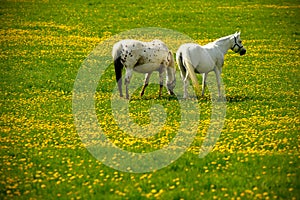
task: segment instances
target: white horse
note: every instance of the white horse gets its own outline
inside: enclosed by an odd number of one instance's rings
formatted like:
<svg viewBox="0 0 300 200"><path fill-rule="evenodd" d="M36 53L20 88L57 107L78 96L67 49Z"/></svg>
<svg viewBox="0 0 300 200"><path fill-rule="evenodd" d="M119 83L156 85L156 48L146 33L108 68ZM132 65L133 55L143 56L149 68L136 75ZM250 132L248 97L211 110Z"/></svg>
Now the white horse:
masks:
<svg viewBox="0 0 300 200"><path fill-rule="evenodd" d="M175 74L176 70L174 63L174 59L172 53L162 41L158 40L154 40L150 42L143 42L136 40L121 40L113 46L112 56L114 61L115 73L119 91L121 97L123 96L122 91L122 70L124 65L126 69L125 81L126 91L126 98L129 98L128 90L128 86L130 82L132 75L132 71L146 74L143 88L140 94L142 97L145 89L148 85L150 77L153 71L159 71L160 86L159 95L161 96L163 84L163 76L165 72L167 73L166 78L167 89L169 94L174 95L173 90L175 86L176 82Z"/></svg>
<svg viewBox="0 0 300 200"><path fill-rule="evenodd" d="M188 78L190 77L195 88L199 93L200 89L195 73L199 73L202 74L202 96L204 96L204 90L205 90L207 74L212 71L215 71L218 87L218 93L220 98L221 96L220 87L222 67L224 63L224 57L228 50L231 49L236 53L240 53L240 55L245 55L246 51L242 44L242 40L240 38L240 32L235 32L237 33L224 37L220 38L214 41L203 46L193 43L189 43L181 45L176 53L176 61L179 67L181 73L181 77L184 83L184 98L188 97L187 89L189 82Z"/></svg>

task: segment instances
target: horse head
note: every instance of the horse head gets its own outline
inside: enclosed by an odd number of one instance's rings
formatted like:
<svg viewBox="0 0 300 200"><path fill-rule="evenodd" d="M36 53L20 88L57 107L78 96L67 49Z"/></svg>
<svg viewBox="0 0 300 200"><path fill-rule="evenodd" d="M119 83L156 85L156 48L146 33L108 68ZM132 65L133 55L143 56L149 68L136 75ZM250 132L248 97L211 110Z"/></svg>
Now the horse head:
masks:
<svg viewBox="0 0 300 200"><path fill-rule="evenodd" d="M246 50L242 44L242 41L240 37L240 32L236 32L235 35L234 33L232 39L233 43L231 49L236 53L240 53L241 56L245 54L246 52Z"/></svg>
<svg viewBox="0 0 300 200"><path fill-rule="evenodd" d="M173 91L175 87L176 83L176 69L173 55L171 51L169 51L167 59L168 60L168 64L166 69L167 73L167 86L169 94L174 95L174 93Z"/></svg>

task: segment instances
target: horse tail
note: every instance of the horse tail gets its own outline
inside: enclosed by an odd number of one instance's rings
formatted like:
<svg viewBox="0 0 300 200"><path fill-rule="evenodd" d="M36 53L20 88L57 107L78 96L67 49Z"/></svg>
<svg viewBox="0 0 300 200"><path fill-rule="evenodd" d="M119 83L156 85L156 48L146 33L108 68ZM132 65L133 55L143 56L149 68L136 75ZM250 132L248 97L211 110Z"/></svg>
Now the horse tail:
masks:
<svg viewBox="0 0 300 200"><path fill-rule="evenodd" d="M201 92L199 83L195 73L195 69L192 64L191 61L189 54L188 49L186 49L186 53L184 54L187 54L183 56L181 52L180 51L180 56L178 57L181 57L180 61L187 71L191 80L192 80L192 83L196 91L196 94L200 94L200 92Z"/></svg>
<svg viewBox="0 0 300 200"><path fill-rule="evenodd" d="M186 69L183 64L182 57L182 52L180 52L176 54L176 61L178 65L182 75L182 77L183 79L186 73Z"/></svg>
<svg viewBox="0 0 300 200"><path fill-rule="evenodd" d="M118 43L114 45L112 55L114 60L114 64L115 74L116 82L117 82L120 95L121 96L123 96L122 91L122 75L123 65L121 61L121 54L122 44Z"/></svg>
<svg viewBox="0 0 300 200"><path fill-rule="evenodd" d="M117 82L121 81L122 83L122 74L123 64L121 63L121 59L119 56L118 58L114 60L115 74L116 78L116 82Z"/></svg>

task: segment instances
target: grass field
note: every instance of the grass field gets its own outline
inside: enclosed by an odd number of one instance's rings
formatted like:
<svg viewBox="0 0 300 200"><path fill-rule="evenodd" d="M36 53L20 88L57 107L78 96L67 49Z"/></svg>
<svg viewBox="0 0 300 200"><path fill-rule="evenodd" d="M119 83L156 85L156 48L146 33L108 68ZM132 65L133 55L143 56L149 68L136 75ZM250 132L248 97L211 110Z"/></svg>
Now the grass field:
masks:
<svg viewBox="0 0 300 200"><path fill-rule="evenodd" d="M299 30L300 2L292 0L283 2L279 0L217 1L163 1L159 0L147 1L76 1L72 2L55 0L47 1L6 0L0 2L0 80L1 84L0 175L0 199L199 199L300 199L300 155L299 114L300 34ZM212 152L202 159L197 156L209 125L211 104L207 90L205 98L199 99L201 115L196 138L186 153L168 167L149 173L126 173L107 167L92 156L86 149L76 131L72 111L72 94L74 82L81 64L93 49L103 41L120 32L143 27L160 27L175 30L189 36L201 44L206 43L241 30L241 37L248 54L242 57L230 52L226 56L222 76L226 91L227 103L226 120L220 137ZM144 97L140 98L136 93L130 104L132 119L138 124L148 124L150 120L148 108L154 103L163 105L168 113L167 122L163 133L148 140L135 138L111 127L109 123L113 120L110 110L109 97L114 80L113 75L113 65L108 68L107 82L100 82L96 96L97 115L102 124L109 138L118 146L131 151L152 151L160 148L171 140L176 132L176 126L179 122L178 103L176 98L169 98L165 90L162 98L158 98L157 85L150 85Z"/></svg>

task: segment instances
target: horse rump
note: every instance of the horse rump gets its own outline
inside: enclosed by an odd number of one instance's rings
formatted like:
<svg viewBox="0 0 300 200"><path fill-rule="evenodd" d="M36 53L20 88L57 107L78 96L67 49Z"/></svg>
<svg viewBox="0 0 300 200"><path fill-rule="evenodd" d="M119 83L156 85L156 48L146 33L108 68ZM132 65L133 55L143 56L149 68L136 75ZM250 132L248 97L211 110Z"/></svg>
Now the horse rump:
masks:
<svg viewBox="0 0 300 200"><path fill-rule="evenodd" d="M178 65L181 72L181 77L184 82L188 81L188 79L189 77L192 81L192 83L196 91L196 93L200 93L200 87L195 73L195 69L192 64L189 56L188 49L187 50L186 46L181 46L177 52L176 55L176 61Z"/></svg>

